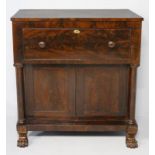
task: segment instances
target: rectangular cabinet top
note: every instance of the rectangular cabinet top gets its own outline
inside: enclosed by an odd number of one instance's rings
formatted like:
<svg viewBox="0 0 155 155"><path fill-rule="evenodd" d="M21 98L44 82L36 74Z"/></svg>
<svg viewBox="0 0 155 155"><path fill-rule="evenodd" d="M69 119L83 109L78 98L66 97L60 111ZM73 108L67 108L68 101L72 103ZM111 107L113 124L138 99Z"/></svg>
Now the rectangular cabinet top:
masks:
<svg viewBox="0 0 155 155"><path fill-rule="evenodd" d="M71 10L42 10L32 9L30 10L20 10L10 19L13 21L46 21L62 19L63 20L81 20L100 21L142 21L143 19L142 17L127 9L114 9L96 10L81 10L83 9L75 10L77 9Z"/></svg>

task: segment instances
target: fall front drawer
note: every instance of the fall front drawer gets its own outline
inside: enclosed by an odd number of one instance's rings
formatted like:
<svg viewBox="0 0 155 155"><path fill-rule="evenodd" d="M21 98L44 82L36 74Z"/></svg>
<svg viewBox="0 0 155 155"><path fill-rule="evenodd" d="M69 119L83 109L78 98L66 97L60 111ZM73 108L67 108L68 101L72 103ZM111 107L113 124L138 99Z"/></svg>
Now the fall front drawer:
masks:
<svg viewBox="0 0 155 155"><path fill-rule="evenodd" d="M73 29L64 28L58 29L46 28L48 29L42 28L24 28L23 31L23 35L24 59L80 59L82 60L89 59L93 60L98 59L118 59L116 60L125 59L131 59L130 40L130 35L131 33L129 29L115 30L117 29L79 29L71 28Z"/></svg>

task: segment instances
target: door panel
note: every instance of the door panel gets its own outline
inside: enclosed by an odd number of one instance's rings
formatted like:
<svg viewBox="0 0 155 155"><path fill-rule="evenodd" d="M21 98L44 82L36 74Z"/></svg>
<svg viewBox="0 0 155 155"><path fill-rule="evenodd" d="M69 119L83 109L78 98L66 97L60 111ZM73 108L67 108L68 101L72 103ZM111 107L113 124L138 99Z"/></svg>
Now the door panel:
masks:
<svg viewBox="0 0 155 155"><path fill-rule="evenodd" d="M102 65L100 66L80 66L77 71L77 84L76 103L77 115L80 116L123 116L127 115L127 111L128 81L128 77L129 71L128 66L118 65L119 66L107 65Z"/></svg>
<svg viewBox="0 0 155 155"><path fill-rule="evenodd" d="M25 69L25 87L26 85L25 92L25 98L27 106L26 112L27 116L54 117L52 118L59 116L71 116L75 114L75 69L72 67L59 65L61 66L49 66L45 65L39 66L31 65L27 65Z"/></svg>

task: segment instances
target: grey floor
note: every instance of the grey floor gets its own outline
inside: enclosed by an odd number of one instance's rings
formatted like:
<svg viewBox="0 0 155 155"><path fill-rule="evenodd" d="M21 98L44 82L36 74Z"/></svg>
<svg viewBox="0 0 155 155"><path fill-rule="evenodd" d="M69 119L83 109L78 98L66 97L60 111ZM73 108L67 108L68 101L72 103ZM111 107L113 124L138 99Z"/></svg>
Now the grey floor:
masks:
<svg viewBox="0 0 155 155"><path fill-rule="evenodd" d="M126 148L125 144L125 140L124 133L108 133L96 134L98 133L90 134L82 134L76 133L78 134L69 133L43 132L29 132L28 136L29 140L29 147L25 148L18 148L16 145L17 136L16 129L15 124L16 126L16 115L14 110L12 109L11 109L7 111L7 155L87 155L85 154L94 155L129 155L148 155L149 150L148 133L148 122L144 117L140 117L138 118L139 130L137 135L137 139L139 144L139 148L137 149L130 149Z"/></svg>

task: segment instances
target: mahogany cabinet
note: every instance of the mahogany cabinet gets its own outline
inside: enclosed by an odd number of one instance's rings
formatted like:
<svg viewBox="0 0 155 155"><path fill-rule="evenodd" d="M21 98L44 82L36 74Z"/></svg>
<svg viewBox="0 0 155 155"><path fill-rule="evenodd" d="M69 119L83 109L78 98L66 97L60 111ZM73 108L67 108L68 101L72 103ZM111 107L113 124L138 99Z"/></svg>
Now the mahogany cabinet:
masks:
<svg viewBox="0 0 155 155"><path fill-rule="evenodd" d="M16 69L18 109L18 115L17 130L19 135L18 144L19 147L24 147L28 145L27 131L64 131L87 132L118 131L122 131L126 132L126 141L127 147L134 148L138 146L135 137L137 130L137 124L135 118L135 104L136 82L136 70L140 63L141 22L144 19L129 10L20 10L11 18L13 29L14 61L14 65Z"/></svg>

